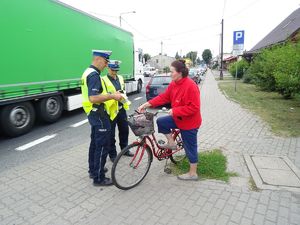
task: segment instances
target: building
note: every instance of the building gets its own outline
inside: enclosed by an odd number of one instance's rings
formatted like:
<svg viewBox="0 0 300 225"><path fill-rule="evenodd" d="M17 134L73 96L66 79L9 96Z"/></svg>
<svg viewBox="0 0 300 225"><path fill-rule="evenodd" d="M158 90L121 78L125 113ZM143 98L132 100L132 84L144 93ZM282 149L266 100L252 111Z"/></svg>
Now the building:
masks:
<svg viewBox="0 0 300 225"><path fill-rule="evenodd" d="M162 54L158 55L153 57L151 57L151 59L147 61L147 64L151 66L151 67L155 67L157 69L161 72L163 71L163 68L168 67L170 66L172 62L176 60L175 57L171 57L166 55L160 55Z"/></svg>
<svg viewBox="0 0 300 225"><path fill-rule="evenodd" d="M230 64L235 63L233 62L237 62L238 58L237 56L229 56L223 59L223 69L229 69Z"/></svg>
<svg viewBox="0 0 300 225"><path fill-rule="evenodd" d="M298 42L300 39L300 8L299 8L292 13L276 27L265 37L252 48L251 50L244 53L244 57L250 60L254 54L259 53L261 50L275 45L284 43L289 40L294 42Z"/></svg>

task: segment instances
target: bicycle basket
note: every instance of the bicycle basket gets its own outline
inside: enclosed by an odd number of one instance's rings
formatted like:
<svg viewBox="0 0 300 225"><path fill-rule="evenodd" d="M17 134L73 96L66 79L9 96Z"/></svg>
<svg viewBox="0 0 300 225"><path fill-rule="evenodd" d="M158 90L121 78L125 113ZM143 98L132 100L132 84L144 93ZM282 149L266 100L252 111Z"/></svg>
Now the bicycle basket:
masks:
<svg viewBox="0 0 300 225"><path fill-rule="evenodd" d="M129 126L133 132L136 136L148 135L154 133L154 122L153 120L154 114L149 112L144 112L146 113L136 113L128 117L128 122Z"/></svg>

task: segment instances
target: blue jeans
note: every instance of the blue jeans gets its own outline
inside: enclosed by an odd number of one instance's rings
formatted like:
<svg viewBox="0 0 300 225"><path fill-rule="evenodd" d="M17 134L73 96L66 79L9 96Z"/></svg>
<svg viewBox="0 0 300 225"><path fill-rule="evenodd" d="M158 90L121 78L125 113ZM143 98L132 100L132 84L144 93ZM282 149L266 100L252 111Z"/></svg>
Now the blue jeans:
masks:
<svg viewBox="0 0 300 225"><path fill-rule="evenodd" d="M192 129L190 130L180 130L180 131L182 138L183 144L185 151L190 163L198 163L197 139L197 135L198 129ZM177 129L177 127L172 116L162 116L164 117L160 117L157 119L158 131L160 133L167 134L171 134L171 129Z"/></svg>
<svg viewBox="0 0 300 225"><path fill-rule="evenodd" d="M104 168L109 150L110 138L110 134L111 130L110 121L108 116L102 116L97 112L89 112L88 119L91 126L91 140L89 150L89 160L88 158L89 166L89 172L95 177L94 180L98 181L102 181L105 177Z"/></svg>

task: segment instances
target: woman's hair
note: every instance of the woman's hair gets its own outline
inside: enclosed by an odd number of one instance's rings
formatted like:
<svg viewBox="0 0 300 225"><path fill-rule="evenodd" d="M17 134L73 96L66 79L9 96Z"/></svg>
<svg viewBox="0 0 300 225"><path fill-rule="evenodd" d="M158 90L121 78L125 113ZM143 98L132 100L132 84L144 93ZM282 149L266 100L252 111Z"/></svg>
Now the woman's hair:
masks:
<svg viewBox="0 0 300 225"><path fill-rule="evenodd" d="M179 60L173 61L171 65L171 66L175 68L175 69L178 73L182 73L182 77L187 77L189 72L189 69L186 67L185 60L181 59Z"/></svg>

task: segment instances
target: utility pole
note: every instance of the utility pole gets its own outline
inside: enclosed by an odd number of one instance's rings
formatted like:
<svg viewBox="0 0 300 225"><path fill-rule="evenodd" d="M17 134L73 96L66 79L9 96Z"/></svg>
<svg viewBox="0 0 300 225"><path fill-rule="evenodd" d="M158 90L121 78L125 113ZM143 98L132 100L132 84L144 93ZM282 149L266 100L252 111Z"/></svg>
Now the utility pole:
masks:
<svg viewBox="0 0 300 225"><path fill-rule="evenodd" d="M220 80L223 80L223 39L224 23L224 19L222 19L221 26L222 24L221 33L221 61L220 76Z"/></svg>
<svg viewBox="0 0 300 225"><path fill-rule="evenodd" d="M161 56L163 53L163 42L161 40Z"/></svg>

